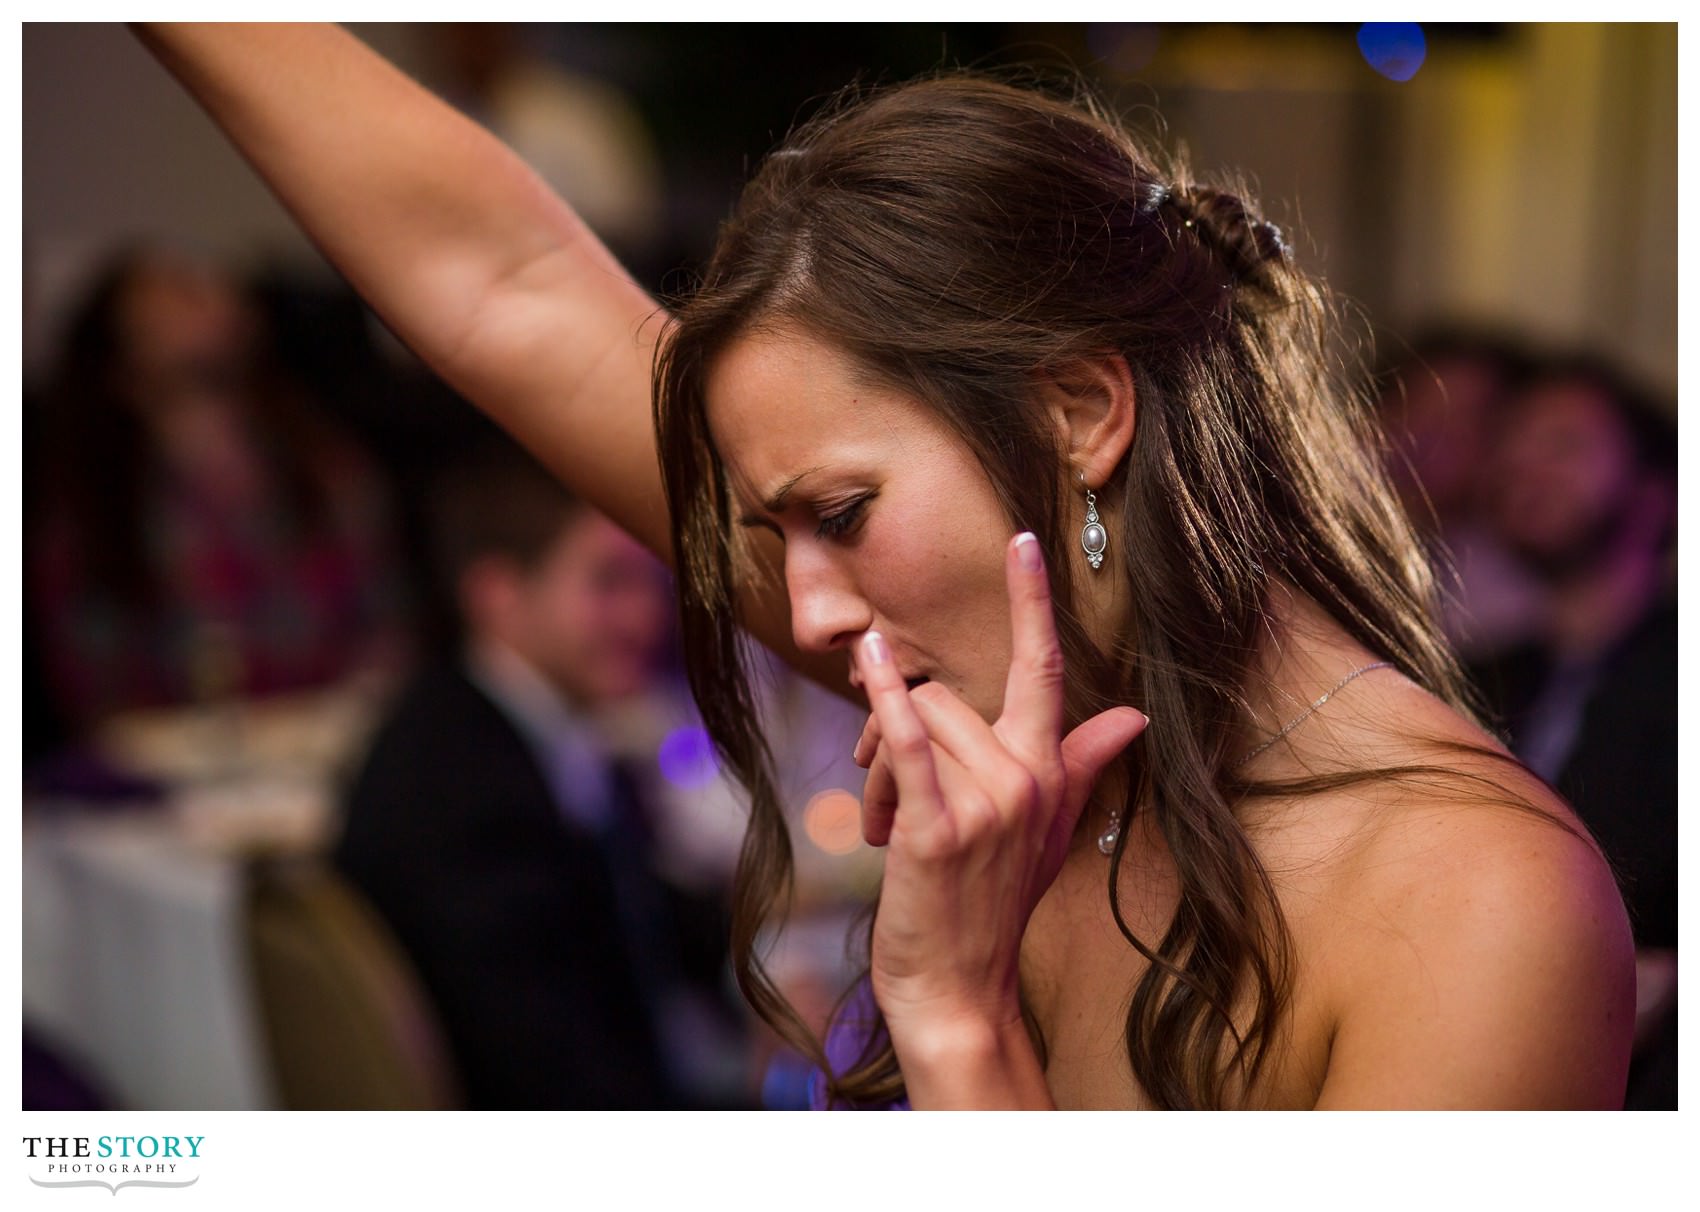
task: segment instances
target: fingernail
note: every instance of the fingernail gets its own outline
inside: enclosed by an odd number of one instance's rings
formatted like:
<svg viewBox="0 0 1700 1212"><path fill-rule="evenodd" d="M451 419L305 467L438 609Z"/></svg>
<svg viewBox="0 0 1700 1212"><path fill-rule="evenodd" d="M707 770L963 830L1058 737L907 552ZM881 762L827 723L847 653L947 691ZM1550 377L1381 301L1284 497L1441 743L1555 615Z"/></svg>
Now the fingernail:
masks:
<svg viewBox="0 0 1700 1212"><path fill-rule="evenodd" d="M1015 540L1019 562L1024 569L1030 572L1038 572L1042 566L1042 558L1037 538L1030 532L1022 532Z"/></svg>
<svg viewBox="0 0 1700 1212"><path fill-rule="evenodd" d="M876 631L868 631L862 642L863 654L871 666L880 666L886 664L889 660L889 651L882 635Z"/></svg>

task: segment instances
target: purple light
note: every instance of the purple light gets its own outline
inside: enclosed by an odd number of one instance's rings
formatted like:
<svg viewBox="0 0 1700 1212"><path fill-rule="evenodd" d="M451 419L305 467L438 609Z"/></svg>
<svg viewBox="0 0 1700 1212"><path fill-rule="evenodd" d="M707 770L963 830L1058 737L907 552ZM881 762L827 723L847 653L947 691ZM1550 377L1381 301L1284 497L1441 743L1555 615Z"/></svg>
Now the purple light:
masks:
<svg viewBox="0 0 1700 1212"><path fill-rule="evenodd" d="M1363 23L1358 30L1357 40L1361 53L1372 68L1384 77L1399 82L1409 81L1416 73L1426 57L1426 40L1420 25L1413 23Z"/></svg>
<svg viewBox="0 0 1700 1212"><path fill-rule="evenodd" d="M659 747L658 764L663 777L671 784L682 789L701 788L714 780L718 769L711 739L702 727L693 725L679 728L668 734Z"/></svg>

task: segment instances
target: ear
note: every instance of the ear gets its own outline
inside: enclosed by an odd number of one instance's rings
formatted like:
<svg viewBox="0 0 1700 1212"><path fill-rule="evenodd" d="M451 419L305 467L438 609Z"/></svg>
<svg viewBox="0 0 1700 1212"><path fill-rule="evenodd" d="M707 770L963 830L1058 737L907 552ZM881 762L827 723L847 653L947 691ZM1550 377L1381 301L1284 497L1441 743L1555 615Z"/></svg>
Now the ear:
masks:
<svg viewBox="0 0 1700 1212"><path fill-rule="evenodd" d="M1132 445L1136 419L1136 401L1131 371L1125 358L1118 353L1106 353L1064 363L1041 372L1038 395L1056 423L1073 481L1084 477L1085 486L1099 489L1110 479Z"/></svg>

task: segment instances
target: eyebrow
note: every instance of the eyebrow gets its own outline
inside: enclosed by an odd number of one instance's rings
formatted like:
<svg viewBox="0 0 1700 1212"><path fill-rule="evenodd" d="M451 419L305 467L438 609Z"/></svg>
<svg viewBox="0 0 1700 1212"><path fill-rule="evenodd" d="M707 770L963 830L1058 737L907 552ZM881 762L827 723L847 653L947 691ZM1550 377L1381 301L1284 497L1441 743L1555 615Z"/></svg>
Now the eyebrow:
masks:
<svg viewBox="0 0 1700 1212"><path fill-rule="evenodd" d="M776 514L783 511L787 497L800 482L808 476L824 470L824 465L818 465L800 472L784 481L759 507L767 514ZM740 518L740 523L747 524L761 520L746 511Z"/></svg>

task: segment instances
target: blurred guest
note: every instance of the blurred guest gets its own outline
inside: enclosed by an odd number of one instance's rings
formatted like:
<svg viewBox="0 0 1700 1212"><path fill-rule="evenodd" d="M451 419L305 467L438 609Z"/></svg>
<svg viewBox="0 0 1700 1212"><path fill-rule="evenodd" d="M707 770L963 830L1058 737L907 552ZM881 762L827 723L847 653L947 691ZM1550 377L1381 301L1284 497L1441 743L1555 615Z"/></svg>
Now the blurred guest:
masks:
<svg viewBox="0 0 1700 1212"><path fill-rule="evenodd" d="M40 461L31 466L25 589L48 694L70 729L80 731L119 711L320 686L366 670L394 668L405 650L383 492L357 450L304 400L267 354L264 330L244 297L218 271L167 251L143 248L113 258L74 314L49 396Z"/></svg>
<svg viewBox="0 0 1700 1212"><path fill-rule="evenodd" d="M1479 682L1507 725L1514 751L1569 798L1618 868L1638 938L1637 1055L1630 1079L1629 1107L1675 1107L1677 624L1675 593L1676 444L1674 423L1605 365L1575 356L1542 367L1514 400L1490 464L1487 516L1519 557L1539 573L1551 598L1538 639L1479 668Z"/></svg>
<svg viewBox="0 0 1700 1212"><path fill-rule="evenodd" d="M698 930L714 910L694 902L689 913L651 871L646 812L633 772L613 757L598 717L648 686L669 633L670 606L661 565L606 518L577 504L542 469L514 454L476 458L452 472L434 499L439 560L466 629L460 658L428 672L402 697L353 786L337 861L389 921L438 1005L471 1107L480 1108L669 1107L706 1101L682 1052L723 1043L703 1027L689 983L713 985L724 970L724 922ZM700 941L707 936L722 950L717 962L702 962Z"/></svg>
<svg viewBox="0 0 1700 1212"><path fill-rule="evenodd" d="M1526 352L1513 340L1481 328L1435 329L1412 344L1408 355L1383 378L1382 421L1394 450L1389 469L1394 485L1442 571L1444 630L1463 657L1479 659L1532 637L1544 605L1544 586L1509 552L1480 514L1480 499L1488 456L1507 405L1527 370Z"/></svg>

